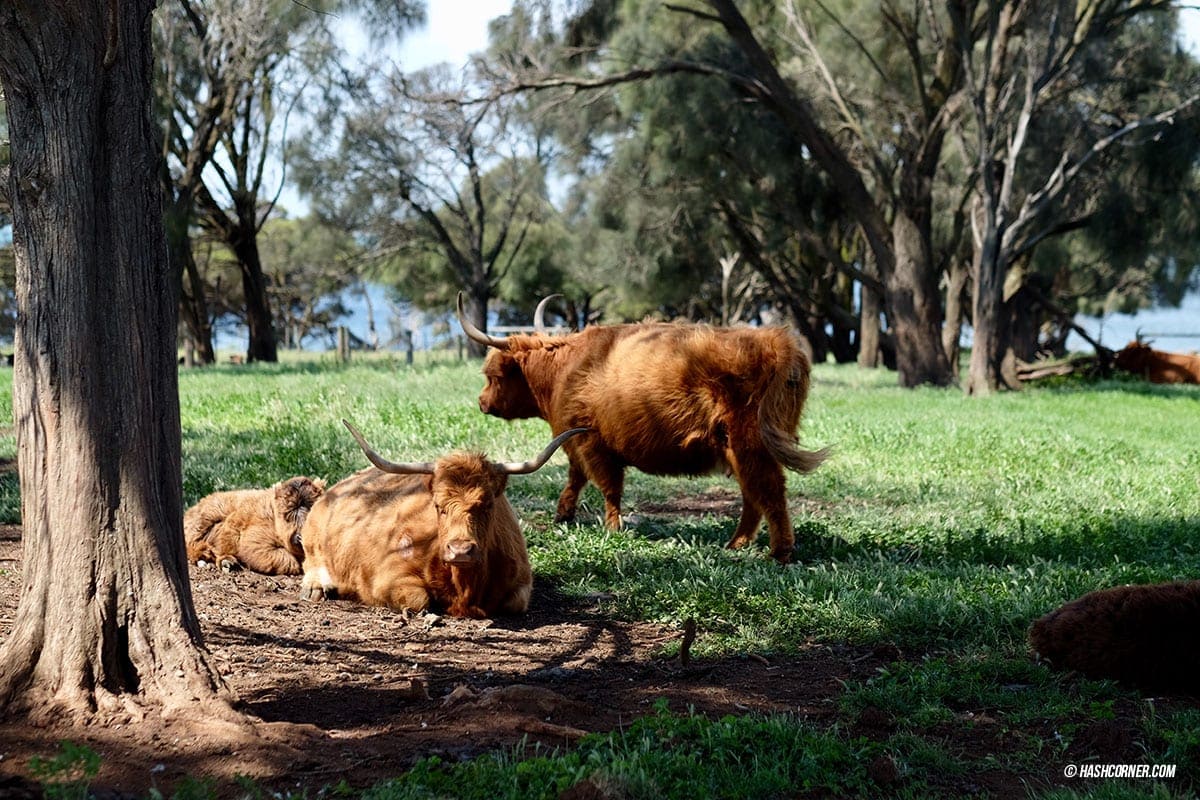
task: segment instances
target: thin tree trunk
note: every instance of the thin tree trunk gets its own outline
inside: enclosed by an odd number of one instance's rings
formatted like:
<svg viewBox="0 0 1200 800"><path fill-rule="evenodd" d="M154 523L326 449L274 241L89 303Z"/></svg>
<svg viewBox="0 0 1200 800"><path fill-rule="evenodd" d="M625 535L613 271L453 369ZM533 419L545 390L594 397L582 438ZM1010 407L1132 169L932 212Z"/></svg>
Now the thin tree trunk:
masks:
<svg viewBox="0 0 1200 800"><path fill-rule="evenodd" d="M1006 327L1004 316L1004 267L999 262L999 230L986 216L987 222L974 265L973 338L966 392L974 396L985 396L1007 386L1003 373L1003 361L1007 347Z"/></svg>
<svg viewBox="0 0 1200 800"><path fill-rule="evenodd" d="M858 365L862 368L874 369L882 364L881 345L881 329L880 316L883 310L880 295L864 283L860 288L859 336ZM868 270L874 270L869 263Z"/></svg>
<svg viewBox="0 0 1200 800"><path fill-rule="evenodd" d="M14 157L12 182L18 307L13 398L23 519L23 589L11 632L0 652L0 702L6 715L51 719L63 714L78 720L116 712L135 719L141 708L204 708L204 714L234 718L230 693L208 661L193 608L183 543L174 279L167 263L154 129L150 120L149 0L127 0L118 6L103 2L7 3L0 7L0 79L5 89Z"/></svg>
<svg viewBox="0 0 1200 800"><path fill-rule="evenodd" d="M969 272L968 268L958 259L953 259L949 272L946 293L946 319L942 336L943 347L953 373L957 377L960 373L961 338L965 311L964 303L965 293Z"/></svg>
<svg viewBox="0 0 1200 800"><path fill-rule="evenodd" d="M190 339L195 349L195 357L200 364L213 364L216 360L213 339L213 330L208 309L205 285L191 249L191 238L187 231L191 212L190 198L185 207L178 203L170 204L165 217L168 259L172 274L177 283L180 311ZM182 290L186 284L187 291Z"/></svg>
<svg viewBox="0 0 1200 800"><path fill-rule="evenodd" d="M273 318L267 296L265 279L255 236L246 234L243 230L232 245L241 269L246 318L249 334L247 362L278 362L277 341L273 325Z"/></svg>

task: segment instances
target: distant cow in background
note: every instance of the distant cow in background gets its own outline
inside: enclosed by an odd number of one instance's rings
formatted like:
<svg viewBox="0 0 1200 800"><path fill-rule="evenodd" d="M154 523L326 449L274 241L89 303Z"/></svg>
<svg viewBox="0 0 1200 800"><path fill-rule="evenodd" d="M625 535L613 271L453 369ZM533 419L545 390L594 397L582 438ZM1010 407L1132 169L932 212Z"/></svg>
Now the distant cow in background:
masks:
<svg viewBox="0 0 1200 800"><path fill-rule="evenodd" d="M1135 340L1116 353L1113 363L1117 368L1141 377L1153 383L1175 383L1200 384L1200 356L1166 352L1152 349L1149 345Z"/></svg>
<svg viewBox="0 0 1200 800"><path fill-rule="evenodd" d="M744 498L741 518L728 546L736 549L752 542L765 515L773 556L781 563L789 562L795 541L785 495L784 467L805 474L824 462L827 452L800 450L795 434L810 387L810 363L796 335L783 328L718 328L698 324L645 323L590 327L564 336L515 335L504 338L488 336L465 319L461 293L458 300L458 317L469 338L492 347L482 368L487 382L478 401L483 412L506 419L541 417L557 432L583 426L595 431L566 444L570 464L568 481L558 500L557 521L573 519L579 494L589 479L600 489L605 501L605 524L619 528L625 467L630 466L651 474L698 475L721 469L737 478Z"/></svg>
<svg viewBox="0 0 1200 800"><path fill-rule="evenodd" d="M505 492L508 476L539 470L562 443L583 430L568 430L553 440L535 460L522 463L494 463L479 453L455 452L433 462L394 463L380 457L349 423L345 423L373 465L337 483L313 506L303 532L305 560L301 594L312 601L335 596L369 604L419 611L435 605L451 616L485 618L497 614L516 614L527 610L532 587L532 574L524 538Z"/></svg>
<svg viewBox="0 0 1200 800"><path fill-rule="evenodd" d="M1200 695L1200 580L1148 585L1129 585L1095 591L1072 601L1036 620L1030 628L1029 637L1033 651L1056 668L1075 670L1093 679L1110 678L1142 689L1179 691Z"/></svg>
<svg viewBox="0 0 1200 800"><path fill-rule="evenodd" d="M245 568L266 574L282 575L301 574L303 554L300 533L309 509L324 490L324 481L298 475L266 489L235 490L210 494L186 511L184 518L185 541L189 562L215 564L226 570Z"/></svg>

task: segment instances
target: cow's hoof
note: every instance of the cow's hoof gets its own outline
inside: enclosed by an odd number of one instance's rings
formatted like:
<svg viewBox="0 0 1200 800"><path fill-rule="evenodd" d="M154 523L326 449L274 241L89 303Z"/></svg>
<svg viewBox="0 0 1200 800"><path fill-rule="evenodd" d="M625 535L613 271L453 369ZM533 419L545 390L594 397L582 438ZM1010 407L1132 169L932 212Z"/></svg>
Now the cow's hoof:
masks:
<svg viewBox="0 0 1200 800"><path fill-rule="evenodd" d="M242 569L242 565L237 561L230 559L222 559L220 562L221 571L228 573L240 572Z"/></svg>
<svg viewBox="0 0 1200 800"><path fill-rule="evenodd" d="M302 585L300 592L301 598L306 601L315 602L320 601L325 599L325 594L323 589L318 585L314 585L308 586Z"/></svg>

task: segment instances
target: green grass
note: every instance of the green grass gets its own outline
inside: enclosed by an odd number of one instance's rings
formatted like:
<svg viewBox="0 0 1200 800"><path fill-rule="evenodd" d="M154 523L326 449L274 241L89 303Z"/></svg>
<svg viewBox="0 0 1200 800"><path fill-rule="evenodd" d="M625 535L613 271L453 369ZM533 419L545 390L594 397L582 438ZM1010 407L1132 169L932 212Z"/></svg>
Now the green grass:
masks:
<svg viewBox="0 0 1200 800"><path fill-rule="evenodd" d="M1052 797L1164 797L1200 786L1200 711L1162 708L1114 685L1065 677L1032 662L1023 639L1031 619L1086 591L1115 584L1200 577L1200 390L1186 387L1151 387L1132 381L1076 382L976 400L953 390L900 390L889 373L819 365L800 437L806 446L832 446L831 460L810 476L788 476L798 542L797 563L781 569L761 547L736 553L721 548L736 520L713 516L647 515L631 529L612 533L599 525L604 506L593 487L585 492L578 524L554 525L553 507L566 473L561 452L540 473L511 480L509 494L526 524L535 572L567 595L612 594L606 614L673 625L691 617L701 621L694 657L751 653L783 658L812 642L898 645L909 659L867 680L845 686L837 723L823 727L784 718L703 719L660 712L624 734L590 738L569 754L510 753L457 766L428 761L370 797L551 797L584 777L636 797L738 796L739 781L762 780L753 796L873 795L861 767L878 749L895 758L904 778L892 796L937 794L930 777L996 768L1031 775L1060 762L1080 726L1116 707L1136 716L1144 761L1180 765L1172 783L1084 785ZM297 473L336 480L366 464L339 421L350 418L382 453L395 459L432 459L453 448L470 447L504 460L529 458L549 441L542 421L504 422L479 414L475 400L482 383L478 363L428 363L409 368L393 360L357 360L349 366L308 362L185 371L180 375L184 496L189 505L211 491L268 484ZM626 510L715 489L737 491L730 478L655 478L631 471L627 475ZM958 730L982 713L1012 734L1009 747L982 760L957 750L930 730ZM899 719L896 732L884 743L853 740L845 724L871 706ZM0 517L16 518L15 478L0 485ZM0 413L11 404L6 379L0 379ZM0 438L0 458L13 451L12 435ZM776 745L792 756L760 755Z"/></svg>

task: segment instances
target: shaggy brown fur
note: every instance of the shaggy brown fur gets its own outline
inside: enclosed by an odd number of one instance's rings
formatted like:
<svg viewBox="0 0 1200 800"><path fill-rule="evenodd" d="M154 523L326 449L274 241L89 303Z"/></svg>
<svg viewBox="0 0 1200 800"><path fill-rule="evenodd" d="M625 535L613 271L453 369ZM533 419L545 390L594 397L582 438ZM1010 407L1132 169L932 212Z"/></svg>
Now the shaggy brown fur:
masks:
<svg viewBox="0 0 1200 800"><path fill-rule="evenodd" d="M437 461L433 475L393 475L372 467L345 478L330 489L312 508L303 532L305 563L301 593L310 600L338 597L399 609L424 610L434 605L452 616L484 618L497 614L521 613L527 609L532 587L532 574L525 542L515 514L504 493L508 477L477 453L453 453Z"/></svg>
<svg viewBox="0 0 1200 800"><path fill-rule="evenodd" d="M765 515L773 554L779 562L789 561L795 543L785 496L784 467L800 472L809 472L821 464L828 453L799 449L795 434L809 389L811 366L798 338L783 328L718 328L693 324L646 323L595 327L565 336L513 336L488 354L483 371L488 383L479 397L481 411L506 419L541 417L556 433L578 426L595 430L565 444L570 464L567 484L560 496L556 517L559 522L574 518L579 494L590 479L604 495L606 525L620 527L624 472L627 465L651 474L696 475L721 470L737 478L744 498L740 521L727 546L737 548L752 542Z"/></svg>
<svg viewBox="0 0 1200 800"><path fill-rule="evenodd" d="M1116 353L1114 365L1120 369L1141 377L1153 383L1177 383L1200 384L1200 356L1166 352L1151 349L1149 345L1135 341Z"/></svg>
<svg viewBox="0 0 1200 800"><path fill-rule="evenodd" d="M1037 654L1057 668L1075 670L1091 678L1110 678L1145 689L1200 693L1200 580L1149 585L1128 585L1091 592L1035 620L1029 632L1030 643Z"/></svg>
<svg viewBox="0 0 1200 800"><path fill-rule="evenodd" d="M189 509L184 516L185 541L189 562L216 564L227 570L244 567L260 573L281 575L302 573L303 548L300 539L300 532L309 510L324 490L324 480L297 476L265 489L239 490L211 494Z"/></svg>

